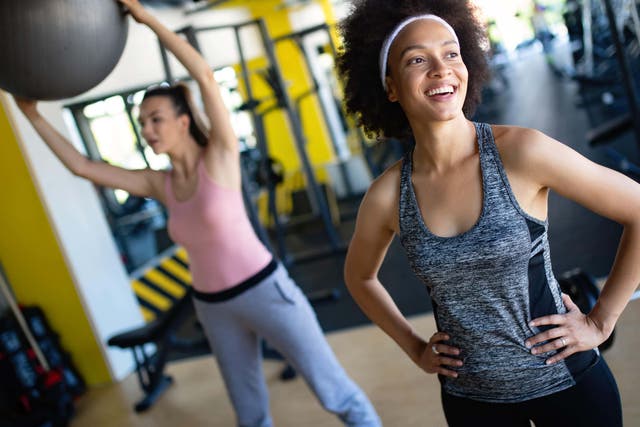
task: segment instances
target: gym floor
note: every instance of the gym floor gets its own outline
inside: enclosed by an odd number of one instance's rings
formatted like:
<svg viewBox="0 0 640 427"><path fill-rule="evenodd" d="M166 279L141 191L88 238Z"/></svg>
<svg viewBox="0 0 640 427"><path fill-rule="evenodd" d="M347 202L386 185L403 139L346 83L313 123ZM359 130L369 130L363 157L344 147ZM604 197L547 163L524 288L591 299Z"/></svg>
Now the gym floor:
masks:
<svg viewBox="0 0 640 427"><path fill-rule="evenodd" d="M131 375L121 383L91 390L78 403L76 416L70 427L135 427L139 426L158 427L192 427L196 426L225 427L234 426L234 416L216 364L212 356L201 356L196 358L170 363L167 370L175 382L149 411L137 415L131 406L142 396L135 377ZM378 411L385 426L396 427L441 427L446 425L441 408L438 382L435 377L424 374L415 367L396 345L374 326L361 326L327 334L330 344L347 371L369 396ZM640 371L637 367L637 355L640 348L640 336L637 332L637 326L640 322L640 300L630 303L617 325L615 343L604 355L617 380L622 398L625 426L640 426L640 394L638 390ZM271 406L275 425L282 427L339 427L342 423L322 409L301 378L284 382L278 377L283 367L282 362L266 361L264 367L271 398ZM425 335L430 335L436 328L431 314L412 316L411 323Z"/></svg>
<svg viewBox="0 0 640 427"><path fill-rule="evenodd" d="M337 301L319 304L315 308L330 343L347 370L369 395L387 426L445 426L440 404L438 383L434 377L423 375L380 330L370 325L348 294L342 280L343 257L337 256L291 268L290 272L306 292L311 293L330 287L341 293ZM201 353L168 364L168 371L176 381L148 413L136 414L131 408L141 395L135 376L131 375L121 383L91 390L78 403L77 414L72 423L73 427L126 426L229 426L234 424L233 414L213 357ZM505 71L511 86L495 88L490 101L481 108L475 119L495 123L507 123L537 128L572 147L592 160L611 166L602 148L590 148L585 139L586 131L595 125L583 109L576 107L580 100L575 83L555 76L538 52L526 52ZM579 268L598 278L606 276L613 260L621 230L618 225L591 213L571 202L552 194L549 211L551 252L556 274ZM616 377L622 394L625 425L640 425L640 371L636 367L640 341L637 326L640 322L640 302L633 301L620 319L614 344L604 355ZM274 419L277 426L339 426L340 422L323 411L301 379L282 383L278 377L283 365L277 361L264 361L265 373L269 385ZM426 337L435 329L425 288L410 272L399 244L395 240L381 272L381 278L402 310ZM631 134L618 138L615 144L633 158L639 157ZM317 236L292 235L287 238L292 247L304 247ZM347 239L354 224L346 220L340 231Z"/></svg>

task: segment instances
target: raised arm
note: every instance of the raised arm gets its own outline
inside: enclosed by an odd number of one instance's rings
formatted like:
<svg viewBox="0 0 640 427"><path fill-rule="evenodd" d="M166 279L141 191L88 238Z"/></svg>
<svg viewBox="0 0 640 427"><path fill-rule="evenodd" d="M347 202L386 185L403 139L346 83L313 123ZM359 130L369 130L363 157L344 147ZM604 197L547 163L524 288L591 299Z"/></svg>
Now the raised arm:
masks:
<svg viewBox="0 0 640 427"><path fill-rule="evenodd" d="M531 344L536 344L547 339L557 339L540 347L540 351L562 347L560 338L564 338L567 344L566 349L548 361L554 363L573 353L593 348L606 340L612 332L617 321L640 282L640 185L624 175L590 161L565 145L539 132L531 130L522 130L519 140L523 142L522 168L543 186L551 189L563 196L574 201L598 214L617 222L624 227L614 263L596 305L587 316L583 316L571 301L565 296L565 303L569 311L568 315L554 315L535 320L535 325L556 325L560 326L535 337Z"/></svg>
<svg viewBox="0 0 640 427"><path fill-rule="evenodd" d="M446 356L445 354L457 355L459 350L438 342L450 339L445 333L435 333L428 342L417 334L398 308L378 278L379 270L396 231L398 220L398 205L399 173L397 165L375 181L365 196L359 210L354 233L350 243L345 263L345 281L351 295L366 315L399 345L412 361L428 373L437 373L455 378L458 374L444 366L462 366L460 361ZM431 350L435 344L440 355Z"/></svg>
<svg viewBox="0 0 640 427"><path fill-rule="evenodd" d="M77 176L85 178L96 184L107 187L122 189L137 196L155 198L164 203L164 196L162 172L154 171L150 169L140 170L130 170L110 165L106 163L93 161L84 156L39 113L36 101L14 97L16 104L40 136L51 150L70 172Z"/></svg>
<svg viewBox="0 0 640 427"><path fill-rule="evenodd" d="M136 21L147 26L156 34L163 45L181 62L198 85L200 90L206 115L210 123L209 140L213 147L229 149L237 153L238 149L237 139L232 127L228 111L221 96L217 83L210 67L201 55L185 40L167 28L136 0L117 0L125 6Z"/></svg>

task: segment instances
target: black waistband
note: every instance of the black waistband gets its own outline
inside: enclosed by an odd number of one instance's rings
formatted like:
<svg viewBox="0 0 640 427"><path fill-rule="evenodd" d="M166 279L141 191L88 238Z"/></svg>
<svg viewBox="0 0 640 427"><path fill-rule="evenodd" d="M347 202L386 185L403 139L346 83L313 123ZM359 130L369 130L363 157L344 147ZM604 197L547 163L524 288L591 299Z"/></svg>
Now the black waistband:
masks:
<svg viewBox="0 0 640 427"><path fill-rule="evenodd" d="M257 285L275 271L278 265L276 260L272 259L265 267L255 274L237 285L227 289L217 292L203 292L193 289L193 297L201 301L208 302L220 302L228 300L239 295Z"/></svg>

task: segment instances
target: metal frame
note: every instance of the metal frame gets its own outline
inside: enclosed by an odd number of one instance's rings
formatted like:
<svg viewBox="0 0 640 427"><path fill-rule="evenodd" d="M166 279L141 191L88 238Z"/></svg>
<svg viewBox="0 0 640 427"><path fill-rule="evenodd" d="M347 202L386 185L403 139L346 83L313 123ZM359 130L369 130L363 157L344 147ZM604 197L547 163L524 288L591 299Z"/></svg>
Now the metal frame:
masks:
<svg viewBox="0 0 640 427"><path fill-rule="evenodd" d="M305 52L302 42L304 37L319 31L325 31L327 32L332 54L334 58L338 58L338 51L331 34L331 27L328 23L323 23L300 31L287 34L274 38L273 43L278 43L282 41L291 39L295 42L304 58L308 72L312 79L312 89L307 93L311 94L317 92L319 85ZM382 171L380 167L374 159L371 152L371 148L367 143L364 133L360 127L356 127L355 129L360 147L368 168L374 177L378 176ZM354 195L349 177L343 163L341 163L340 168L347 191L347 195ZM323 103L319 100L325 120L328 124L326 108ZM341 109L340 114L346 119L346 115L345 111ZM335 140L331 139L335 150L338 151L336 145Z"/></svg>
<svg viewBox="0 0 640 427"><path fill-rule="evenodd" d="M296 109L299 115L301 101L308 96L315 95L318 97L318 102L326 125L328 129L332 146L338 158L340 175L348 196L354 196L353 187L345 164L339 156L340 149L337 144L336 138L333 131L330 126L330 122L326 106L318 94L320 87L317 77L314 72L310 59L307 55L303 44L304 38L312 34L322 31L327 33L332 51L333 57L337 57L337 51L333 42L328 24L321 24L300 31L287 34L278 37L271 40L274 45L286 41L292 41L298 48L301 54L304 59L304 63L311 80L311 86L309 90L300 95L296 99ZM344 113L340 110L340 114Z"/></svg>
<svg viewBox="0 0 640 427"><path fill-rule="evenodd" d="M638 96L630 66L622 41L620 33L618 29L616 17L611 0L602 0L604 4L610 27L611 33L616 51L616 55L622 75L624 85L628 99L631 116L631 123L635 132L636 142L640 149L640 107L638 101Z"/></svg>
<svg viewBox="0 0 640 427"><path fill-rule="evenodd" d="M629 113L613 119L592 130L587 134L587 138L592 145L600 143L606 143L606 140L618 133L626 130L631 127L635 135L636 143L640 149L640 107L638 95L628 58L625 51L612 2L611 0L602 0L607 18L619 68L621 73L622 81L628 99ZM584 3L590 5L590 0Z"/></svg>

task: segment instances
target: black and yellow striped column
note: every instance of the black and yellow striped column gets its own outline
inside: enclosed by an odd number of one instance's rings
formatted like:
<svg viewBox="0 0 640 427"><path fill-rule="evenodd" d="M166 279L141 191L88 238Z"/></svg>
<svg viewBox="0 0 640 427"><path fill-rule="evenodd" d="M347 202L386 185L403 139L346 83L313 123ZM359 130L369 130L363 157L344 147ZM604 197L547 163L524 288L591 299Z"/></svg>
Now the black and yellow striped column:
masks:
<svg viewBox="0 0 640 427"><path fill-rule="evenodd" d="M161 258L152 266L144 271L132 280L132 287L139 303L142 314L147 322L151 321L163 312L169 309L178 300L183 296L192 282L186 251L182 248L177 248L174 252Z"/></svg>

